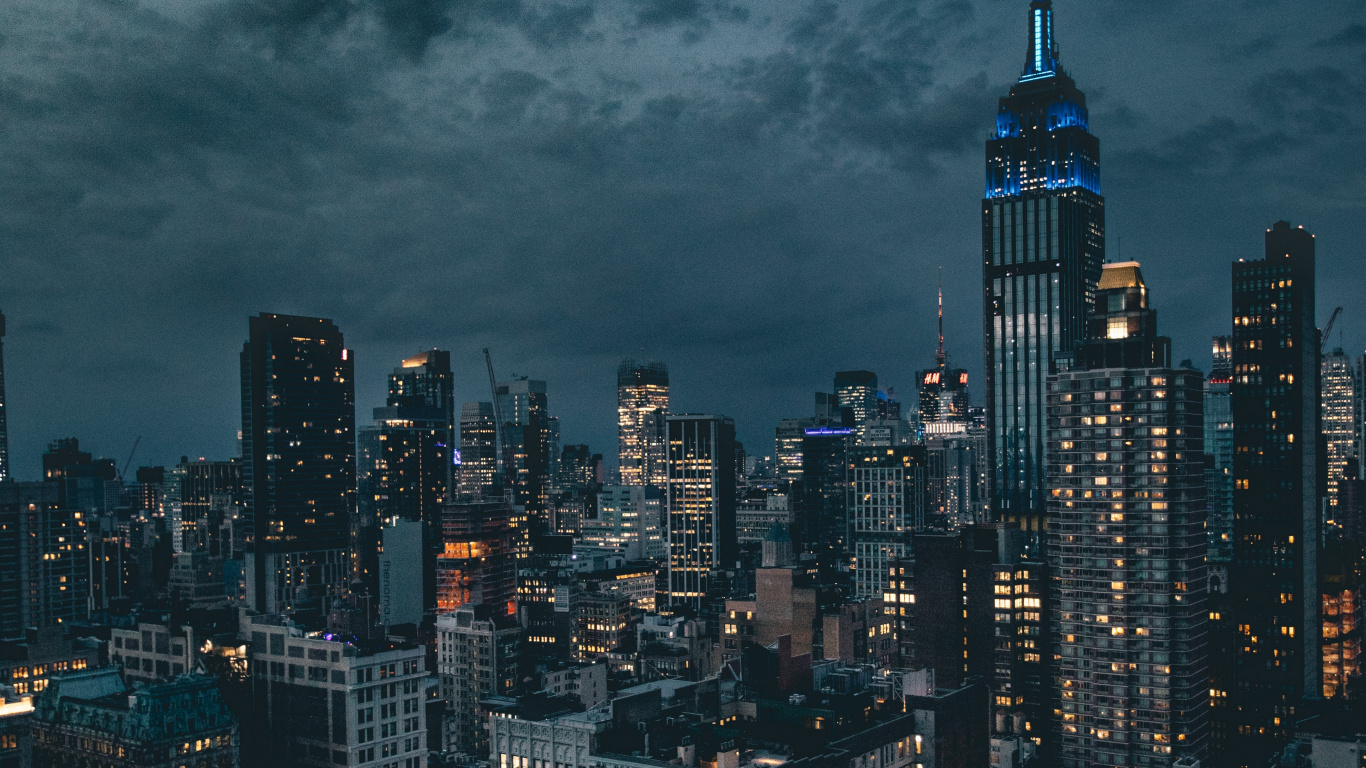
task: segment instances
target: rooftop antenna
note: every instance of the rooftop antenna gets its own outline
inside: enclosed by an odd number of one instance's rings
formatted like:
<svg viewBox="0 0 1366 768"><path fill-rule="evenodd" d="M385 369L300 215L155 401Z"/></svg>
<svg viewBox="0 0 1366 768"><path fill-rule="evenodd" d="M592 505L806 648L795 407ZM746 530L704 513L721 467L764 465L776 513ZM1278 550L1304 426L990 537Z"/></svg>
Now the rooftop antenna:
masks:
<svg viewBox="0 0 1366 768"><path fill-rule="evenodd" d="M943 316L942 266L939 270L938 305L938 347L936 355L936 359L938 366L941 370L945 368L946 362L946 355L944 347Z"/></svg>

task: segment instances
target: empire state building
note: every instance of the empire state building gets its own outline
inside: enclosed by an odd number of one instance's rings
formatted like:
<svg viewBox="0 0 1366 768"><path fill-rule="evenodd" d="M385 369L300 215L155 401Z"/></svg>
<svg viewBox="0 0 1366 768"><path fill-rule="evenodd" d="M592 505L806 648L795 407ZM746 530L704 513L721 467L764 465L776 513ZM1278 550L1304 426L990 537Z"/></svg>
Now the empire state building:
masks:
<svg viewBox="0 0 1366 768"><path fill-rule="evenodd" d="M986 145L986 191L982 207L986 360L992 497L997 519L1026 526L1040 542L1044 526L1046 379L1066 367L1085 337L1085 320L1093 305L1104 259L1104 199L1101 194L1098 139L1090 133L1085 96L1060 66L1051 0L1032 0L1029 12L1028 54L1023 73L1008 95L1000 100L995 132Z"/></svg>

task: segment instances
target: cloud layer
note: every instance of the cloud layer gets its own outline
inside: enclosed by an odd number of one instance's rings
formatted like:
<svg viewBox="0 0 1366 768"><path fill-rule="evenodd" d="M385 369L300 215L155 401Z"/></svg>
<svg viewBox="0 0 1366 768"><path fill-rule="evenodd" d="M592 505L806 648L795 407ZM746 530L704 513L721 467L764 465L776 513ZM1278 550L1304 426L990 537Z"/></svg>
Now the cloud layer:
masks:
<svg viewBox="0 0 1366 768"><path fill-rule="evenodd" d="M979 229L982 141L1024 53L1024 5L1018 1L750 0L13 0L0 9L0 303L11 327L5 345L12 453L19 477L36 477L42 445L57 436L78 435L96 452L118 457L142 434L139 464L231 455L238 423L237 358L249 314L268 309L335 318L358 353L359 422L383 397L385 372L412 351L433 346L453 349L462 399L487 399L478 349L491 346L500 369L546 379L567 440L614 454L614 363L628 355L664 358L672 367L676 409L732 414L752 452L769 452L777 418L805 414L837 368L871 368L910 399L913 372L932 361L934 285L943 266L951 353L977 375L981 371ZM1111 255L1141 260L1178 355L1207 360L1207 336L1227 328L1227 262L1260 253L1260 231L1279 217L1306 224L1320 236L1320 315L1366 289L1361 266L1363 168L1348 159L1366 157L1366 12L1352 0L1303 5L1265 0L1174 16L1149 4L1057 2L1063 61L1091 98L1092 123L1103 144ZM1341 322L1347 345L1360 351L1366 326L1350 306Z"/></svg>

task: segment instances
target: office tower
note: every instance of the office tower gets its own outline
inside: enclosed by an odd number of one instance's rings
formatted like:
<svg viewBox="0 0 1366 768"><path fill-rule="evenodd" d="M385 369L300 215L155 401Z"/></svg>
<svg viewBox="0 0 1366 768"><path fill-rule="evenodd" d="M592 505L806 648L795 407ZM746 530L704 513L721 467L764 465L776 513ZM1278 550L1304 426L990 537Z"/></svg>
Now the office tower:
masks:
<svg viewBox="0 0 1366 768"><path fill-rule="evenodd" d="M89 567L87 547L86 517L82 512L60 507L58 490L52 483L0 483L0 638L22 637L26 628L68 623L86 618L89 612Z"/></svg>
<svg viewBox="0 0 1366 768"><path fill-rule="evenodd" d="M443 699L447 702L448 710L444 725L443 744L447 751L479 756L488 753L488 738L480 702L492 697L507 696L513 693L519 679L517 665L520 630L514 618L484 606L467 606L437 617L437 670Z"/></svg>
<svg viewBox="0 0 1366 768"><path fill-rule="evenodd" d="M916 375L919 386L919 415L921 423L938 422L963 422L967 420L970 401L968 386L969 376L966 370L950 368L948 355L945 349L943 326L943 293L941 285L938 296L938 345L935 358L936 364L933 369L921 371Z"/></svg>
<svg viewBox="0 0 1366 768"><path fill-rule="evenodd" d="M622 362L618 370L618 424L620 481L622 485L652 485L662 488L666 481L666 420L669 410L669 382L667 366L663 362L653 361L641 364L629 359Z"/></svg>
<svg viewBox="0 0 1366 768"><path fill-rule="evenodd" d="M1290 736L1303 710L1302 699L1318 695L1321 689L1319 634L1318 567L1320 476L1319 334L1315 325L1314 237L1282 220L1266 233L1265 259L1233 263L1233 379L1231 392L1234 430L1234 537L1229 576L1230 623L1238 628L1232 684L1216 681L1215 688L1227 695L1226 722L1220 733L1224 762L1236 766L1262 765Z"/></svg>
<svg viewBox="0 0 1366 768"><path fill-rule="evenodd" d="M654 486L611 485L603 487L597 498L596 518L583 520L580 538L581 543L618 552L628 560L653 559L662 561L666 553L662 515L664 504L664 491Z"/></svg>
<svg viewBox="0 0 1366 768"><path fill-rule="evenodd" d="M986 144L986 196L982 206L988 409L994 513L998 519L1025 525L1039 539L1043 538L1046 380L1085 338L1085 324L1104 260L1104 207L1099 174L1099 142L1089 131L1085 96L1059 65L1051 0L1034 0L1031 4L1028 58L1021 78L1000 101L995 137Z"/></svg>
<svg viewBox="0 0 1366 768"><path fill-rule="evenodd" d="M1339 486L1346 478L1347 463L1358 455L1358 425L1356 389L1358 385L1350 358L1338 347L1321 359L1321 422L1326 444L1325 460L1327 476L1327 515L1329 521L1334 521L1339 504Z"/></svg>
<svg viewBox="0 0 1366 768"><path fill-rule="evenodd" d="M850 409L853 420L853 426L859 439L862 439L864 424L877 417L878 403L878 381L875 373L868 371L847 371L836 373L834 381L835 395L840 409Z"/></svg>
<svg viewBox="0 0 1366 768"><path fill-rule="evenodd" d="M1205 385L1204 412L1204 432L1207 461L1207 491L1209 555L1212 561L1226 563L1232 555L1233 523L1233 474L1234 442L1231 397L1232 367L1232 338L1228 336L1216 336L1213 340L1213 365Z"/></svg>
<svg viewBox="0 0 1366 768"><path fill-rule="evenodd" d="M927 459L924 447L855 447L848 454L848 490L849 546L854 562L854 595L861 598L881 597L888 580L888 570L892 563L913 558L912 537L924 528L928 504L927 483Z"/></svg>
<svg viewBox="0 0 1366 768"><path fill-rule="evenodd" d="M557 490L563 491L591 489L601 484L603 458L601 454L593 454L588 445L572 444L563 446L561 450L555 482Z"/></svg>
<svg viewBox="0 0 1366 768"><path fill-rule="evenodd" d="M78 509L88 514L109 514L121 506L123 487L118 478L118 472L112 459L93 459L90 453L80 450L79 440L73 437L56 440L49 445L42 458L43 481L54 483L59 491L58 505L64 508Z"/></svg>
<svg viewBox="0 0 1366 768"><path fill-rule="evenodd" d="M33 766L103 765L114 766L150 766L191 765L218 768L237 768L241 765L238 721L228 709L213 678L195 673L129 691L115 667L61 673L34 699L32 720Z"/></svg>
<svg viewBox="0 0 1366 768"><path fill-rule="evenodd" d="M1355 416L1357 424L1358 473L1358 478L1366 481L1366 353L1357 357L1356 364L1356 393Z"/></svg>
<svg viewBox="0 0 1366 768"><path fill-rule="evenodd" d="M1204 760L1209 740L1209 680L1203 424L1203 377L1194 371L1170 366L1170 339L1158 335L1156 318L1138 263L1105 264L1087 342L1080 348L1074 368L1050 378L1048 402L1049 559L1054 578L1053 611L1058 687L1056 708L1060 711L1059 764L1065 768L1096 766L1169 766L1178 759Z"/></svg>
<svg viewBox="0 0 1366 768"><path fill-rule="evenodd" d="M824 564L831 566L842 561L848 551L849 453L855 442L855 430L847 427L810 427L805 429L802 444L802 492L792 531L794 542L800 551L817 554Z"/></svg>
<svg viewBox="0 0 1366 768"><path fill-rule="evenodd" d="M524 532L524 538L527 542L532 532L538 533L548 529L547 509L548 505L549 459L550 441L546 383L521 377L497 384L496 390L503 421L504 436L508 441L514 467L504 467L504 473L513 483L514 503L525 509L527 520L519 526Z"/></svg>
<svg viewBox="0 0 1366 768"><path fill-rule="evenodd" d="M451 611L467 604L486 604L507 615L515 610L515 533L511 526L513 511L503 499L450 502L443 507L441 548L437 554L435 572L436 607L439 612Z"/></svg>
<svg viewBox="0 0 1366 768"><path fill-rule="evenodd" d="M249 319L249 338L241 352L243 483L246 495L247 545L245 571L249 606L267 614L307 605L321 609L321 598L344 590L349 573L348 547L355 499L354 355L345 347L342 333L330 320L265 313Z"/></svg>
<svg viewBox="0 0 1366 768"><path fill-rule="evenodd" d="M477 499L489 492L494 484L499 462L497 429L492 402L468 402L462 406L459 425L459 452L452 462L458 465L459 497L463 499Z"/></svg>
<svg viewBox="0 0 1366 768"><path fill-rule="evenodd" d="M424 646L358 642L332 634L302 637L278 615L262 615L243 622L243 633L251 632L252 703L242 711L243 731L251 734L243 746L243 766L336 766L340 768L377 768L387 765L427 768L427 722L425 705L428 677Z"/></svg>
<svg viewBox="0 0 1366 768"><path fill-rule="evenodd" d="M0 312L0 482L12 479L10 471L7 422L7 405L4 376L3 341L5 334L5 316Z"/></svg>
<svg viewBox="0 0 1366 768"><path fill-rule="evenodd" d="M687 414L667 417L667 518L669 557L668 581L670 602L700 608L712 596L719 572L734 565L738 552L735 524L736 487L735 482L735 428L733 420L720 416Z"/></svg>

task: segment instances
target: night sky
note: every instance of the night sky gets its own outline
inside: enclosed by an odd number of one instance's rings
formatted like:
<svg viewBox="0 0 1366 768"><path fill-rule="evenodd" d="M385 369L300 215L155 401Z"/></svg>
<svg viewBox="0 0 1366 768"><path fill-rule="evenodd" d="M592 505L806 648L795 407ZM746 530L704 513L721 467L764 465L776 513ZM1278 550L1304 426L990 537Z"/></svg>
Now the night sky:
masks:
<svg viewBox="0 0 1366 768"><path fill-rule="evenodd" d="M1025 0L8 0L0 5L0 305L10 324L4 343L12 462L18 479L37 479L43 446L63 435L121 463L140 434L136 465L232 456L240 417L239 356L250 314L269 310L334 318L357 354L358 426L383 401L386 375L403 357L433 346L452 350L460 401L490 398L480 348L491 346L498 372L544 379L566 443L586 442L615 462L615 367L624 356L664 359L671 369L674 410L730 414L751 453L772 454L773 426L784 416L805 416L838 369L869 368L912 401L914 371L933 362L935 283L943 266L949 352L982 383L980 199L983 193L983 143L1026 54ZM1359 0L1218 0L1211 2L1056 0L1061 61L1089 97L1092 131L1100 137L1110 259L1139 259L1176 357L1208 367L1210 335L1229 331L1229 261L1261 256L1264 229L1283 217L1318 234L1319 322L1343 304L1343 345L1360 354L1366 337L1366 240L1366 4Z"/></svg>

